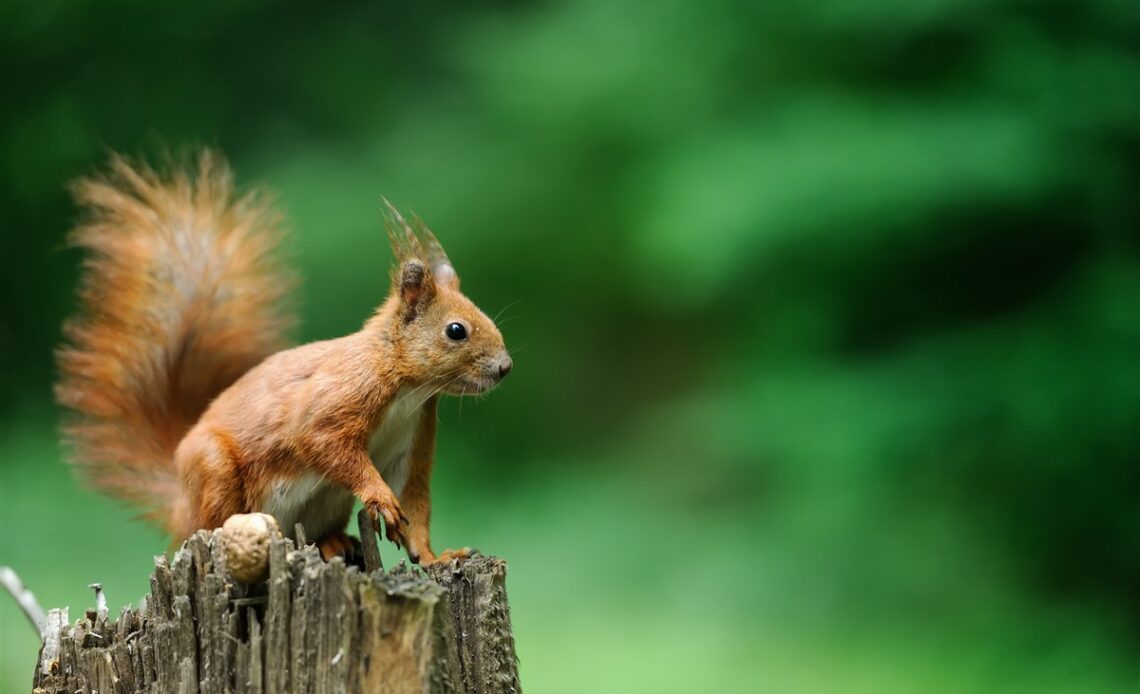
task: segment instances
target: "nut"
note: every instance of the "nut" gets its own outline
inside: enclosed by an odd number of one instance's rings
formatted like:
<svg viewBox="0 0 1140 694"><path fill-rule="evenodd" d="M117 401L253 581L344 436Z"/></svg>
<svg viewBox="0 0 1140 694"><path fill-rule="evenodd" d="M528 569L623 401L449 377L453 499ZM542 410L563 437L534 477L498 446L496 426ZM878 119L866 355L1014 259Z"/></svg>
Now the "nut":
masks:
<svg viewBox="0 0 1140 694"><path fill-rule="evenodd" d="M267 577L269 565L269 551L270 539L281 534L274 516L262 513L250 514L235 514L227 519L221 528L221 538L225 549L228 569L237 580L244 583L254 583L262 581Z"/></svg>

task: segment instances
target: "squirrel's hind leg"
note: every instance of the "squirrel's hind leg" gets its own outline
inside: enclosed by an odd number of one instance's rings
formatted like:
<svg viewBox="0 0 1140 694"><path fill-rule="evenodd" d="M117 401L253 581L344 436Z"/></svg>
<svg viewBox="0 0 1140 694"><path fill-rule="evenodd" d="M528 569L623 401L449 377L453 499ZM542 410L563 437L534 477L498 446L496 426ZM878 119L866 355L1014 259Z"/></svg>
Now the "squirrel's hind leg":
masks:
<svg viewBox="0 0 1140 694"><path fill-rule="evenodd" d="M231 454L235 447L226 445L225 438L195 429L190 432L177 450L176 459L185 495L185 506L176 514L183 525L183 537L188 536L198 529L213 529L219 527L232 515L249 511L243 481L238 473L237 461Z"/></svg>
<svg viewBox="0 0 1140 694"><path fill-rule="evenodd" d="M351 505L349 505L342 519L333 523L333 528L317 539L315 543L325 561L329 561L334 557L340 556L349 564L362 562L363 556L361 545L358 539L348 535L345 530L351 514Z"/></svg>
<svg viewBox="0 0 1140 694"><path fill-rule="evenodd" d="M357 538L350 536L342 530L332 532L316 541L316 545L325 561L329 561L334 557L342 557L348 564L356 563L362 556L360 542Z"/></svg>

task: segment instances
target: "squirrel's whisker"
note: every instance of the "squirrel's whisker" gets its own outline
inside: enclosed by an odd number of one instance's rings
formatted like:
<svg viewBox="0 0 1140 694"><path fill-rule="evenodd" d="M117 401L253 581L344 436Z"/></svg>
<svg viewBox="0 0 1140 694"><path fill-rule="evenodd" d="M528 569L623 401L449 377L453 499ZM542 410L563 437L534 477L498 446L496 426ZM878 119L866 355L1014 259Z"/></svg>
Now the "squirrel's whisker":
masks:
<svg viewBox="0 0 1140 694"><path fill-rule="evenodd" d="M513 307L521 303L522 299L520 298L508 304L498 311L494 318L492 318L492 322L498 323L498 319L504 312Z"/></svg>

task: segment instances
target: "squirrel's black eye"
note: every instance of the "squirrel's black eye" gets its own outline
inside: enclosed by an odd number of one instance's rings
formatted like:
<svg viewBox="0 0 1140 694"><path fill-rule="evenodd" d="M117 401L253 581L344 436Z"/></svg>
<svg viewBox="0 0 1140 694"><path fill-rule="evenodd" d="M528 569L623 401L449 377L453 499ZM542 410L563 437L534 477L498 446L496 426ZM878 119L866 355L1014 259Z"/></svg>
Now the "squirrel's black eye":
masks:
<svg viewBox="0 0 1140 694"><path fill-rule="evenodd" d="M445 333L448 338L455 341L459 341L465 339L467 336L466 328L460 323L451 323L445 328Z"/></svg>

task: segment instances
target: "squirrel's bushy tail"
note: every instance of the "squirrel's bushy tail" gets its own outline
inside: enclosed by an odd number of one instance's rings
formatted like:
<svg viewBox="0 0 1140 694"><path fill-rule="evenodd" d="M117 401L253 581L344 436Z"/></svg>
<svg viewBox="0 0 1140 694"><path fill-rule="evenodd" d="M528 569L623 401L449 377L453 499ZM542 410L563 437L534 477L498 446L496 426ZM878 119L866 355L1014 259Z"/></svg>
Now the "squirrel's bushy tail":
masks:
<svg viewBox="0 0 1140 694"><path fill-rule="evenodd" d="M172 506L181 493L172 455L179 442L215 396L268 355L286 346L286 335L294 321L287 301L293 281L277 252L283 236L282 219L261 191L235 195L230 169L221 157L205 150L192 162L161 174L113 155L106 174L78 181L72 190L85 215L70 240L86 251L79 288L80 314L64 324L65 345L56 354L60 373L55 392L58 402L73 412L63 428L74 462L90 485L134 504L149 518L168 526Z"/></svg>

